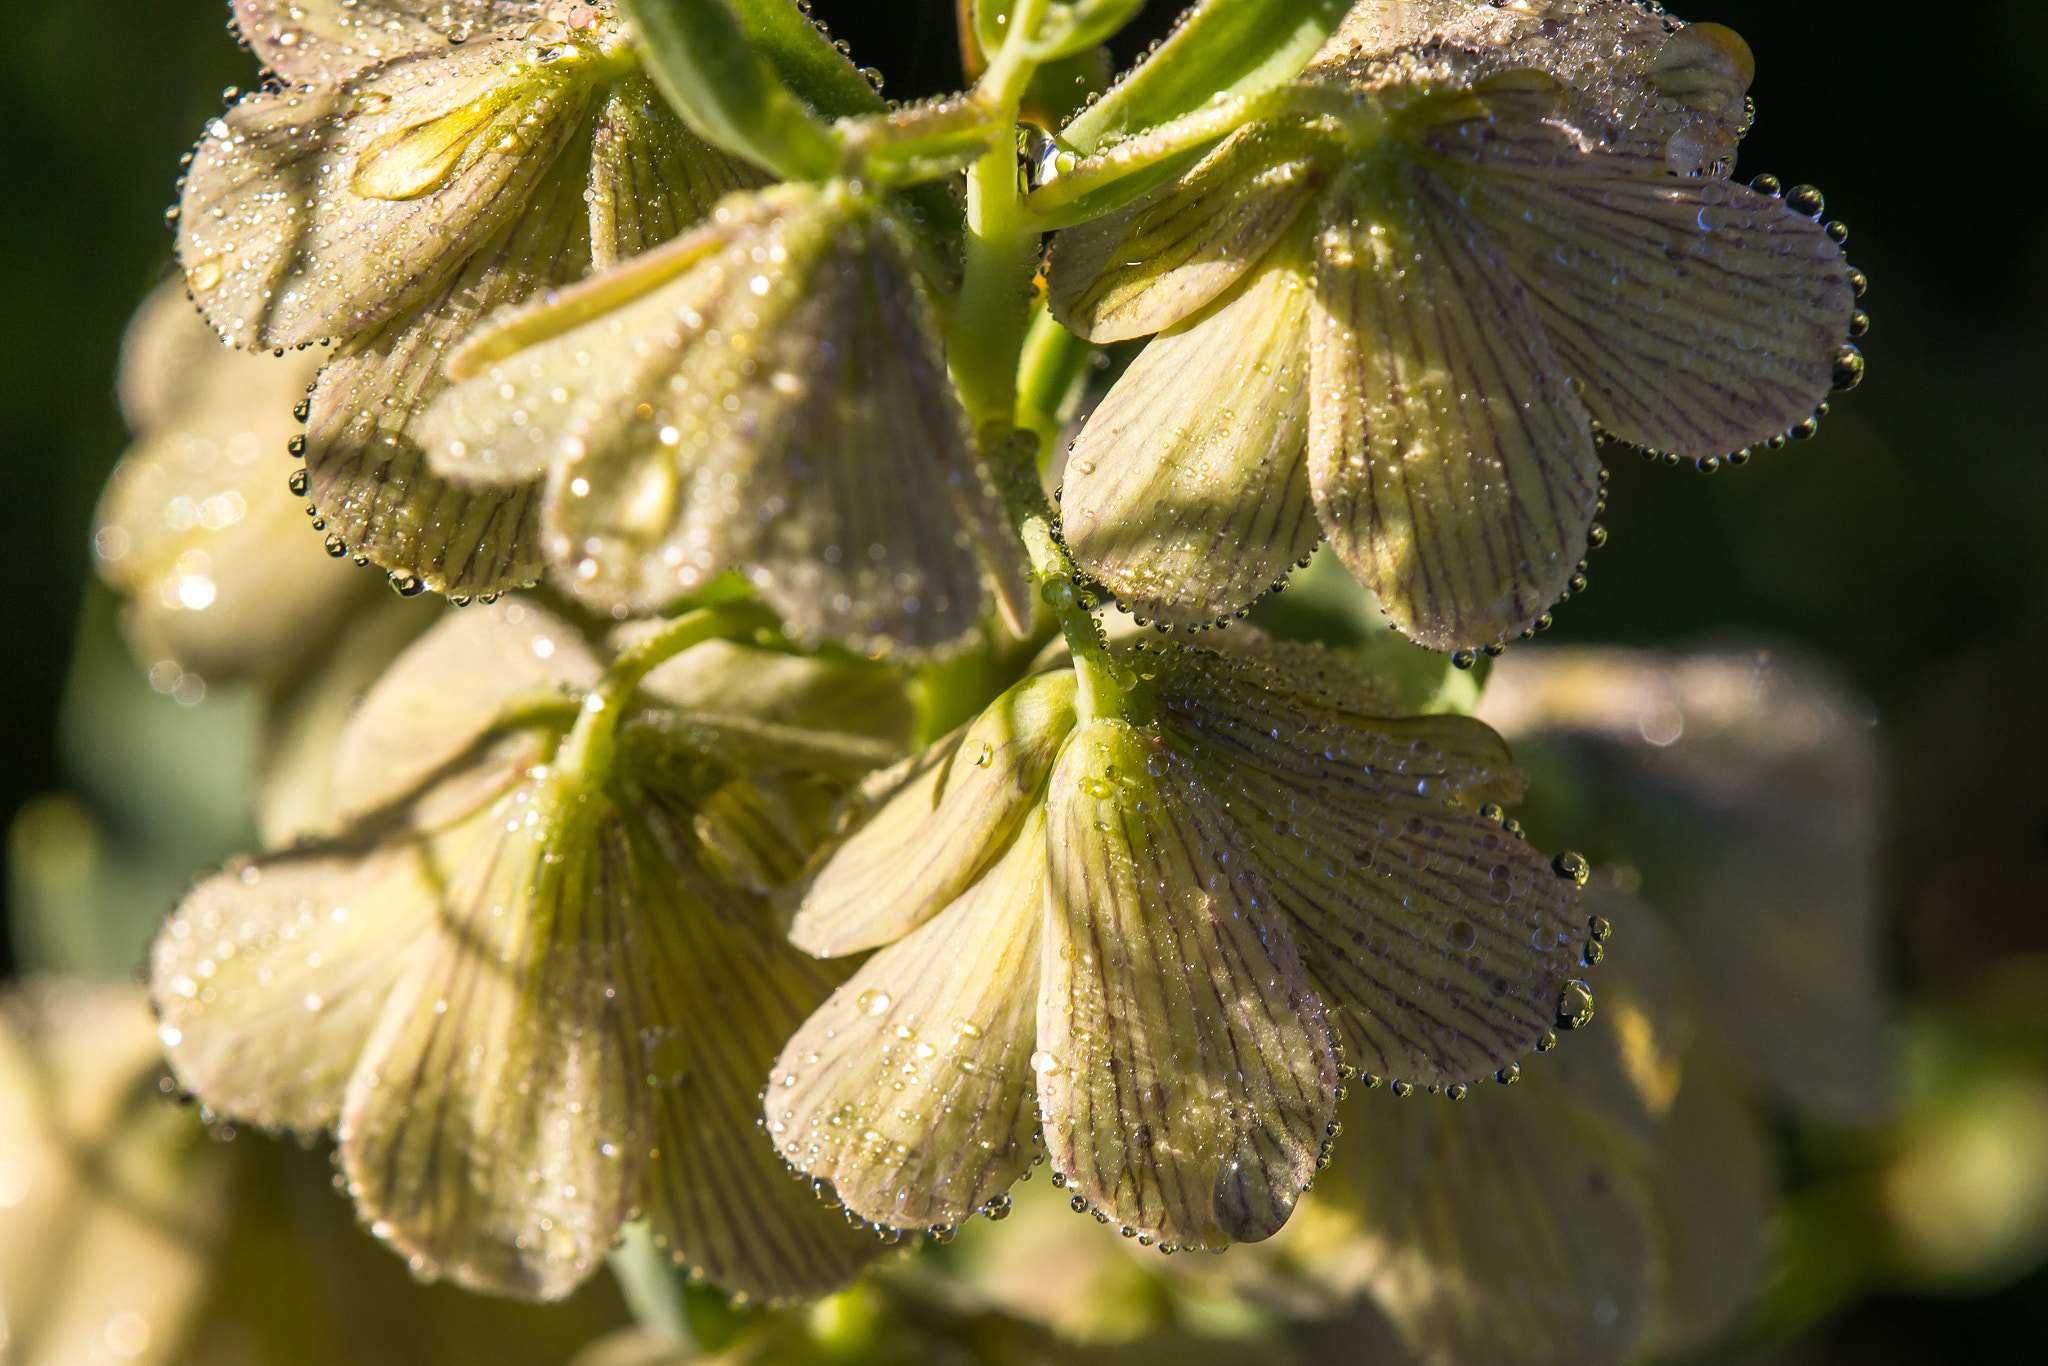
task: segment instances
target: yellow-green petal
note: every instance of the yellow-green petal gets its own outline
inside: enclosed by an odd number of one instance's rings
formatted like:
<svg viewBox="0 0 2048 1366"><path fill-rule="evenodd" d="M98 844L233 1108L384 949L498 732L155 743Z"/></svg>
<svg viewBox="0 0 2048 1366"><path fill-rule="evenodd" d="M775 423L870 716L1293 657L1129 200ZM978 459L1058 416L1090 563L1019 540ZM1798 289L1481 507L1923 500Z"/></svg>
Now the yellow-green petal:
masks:
<svg viewBox="0 0 2048 1366"><path fill-rule="evenodd" d="M566 712L599 677L601 668L578 629L529 601L513 598L450 613L407 649L377 681L340 737L335 753L335 795L340 819L351 820L417 794L422 785L445 772L492 729L505 705L559 696Z"/></svg>
<svg viewBox="0 0 2048 1366"><path fill-rule="evenodd" d="M1035 1050L1037 994L1045 900L1045 821L1034 809L1001 859L945 910L871 959L798 1029L781 1052L763 1101L769 1133L785 1159L800 1171L829 1180L850 1209L878 1224L901 1229L960 1224L1016 1181L1035 1159L1038 1116L1030 1058Z"/></svg>
<svg viewBox="0 0 2048 1366"><path fill-rule="evenodd" d="M1368 691L1345 680L1342 661L1311 648L1246 645L1220 651L1168 646L1145 646L1131 656L1136 671L1154 676L1152 703L1222 801L1277 905L1288 912L1303 962L1347 1042L1347 1060L1361 1070L1419 1085L1479 1082L1526 1053L1556 1024L1560 988L1585 973L1586 920L1577 885L1477 805L1519 796L1522 777L1497 734L1467 717L1377 717Z"/></svg>
<svg viewBox="0 0 2048 1366"><path fill-rule="evenodd" d="M1583 552L1598 495L1598 468L1587 411L1566 389L1566 377L1528 300L1466 208L1425 173L1389 173L1389 185L1368 196L1361 183L1327 203L1320 232L1311 343L1310 478L1319 518L1336 551L1403 633L1425 645L1444 650L1490 645L1524 630L1561 595Z"/></svg>
<svg viewBox="0 0 2048 1366"><path fill-rule="evenodd" d="M1227 297L1149 343L1097 407L1073 445L1065 472L1061 504L1064 536L1078 566L1110 588L1125 607L1140 617L1180 625L1207 624L1242 608L1284 579L1321 537L1310 495L1307 458L1310 287L1303 270L1275 261Z"/></svg>
<svg viewBox="0 0 2048 1366"><path fill-rule="evenodd" d="M662 244L700 222L726 194L763 185L763 177L749 165L711 148L688 131L647 78L637 73L614 84L604 95L604 105L595 130L588 197L594 270L602 271Z"/></svg>
<svg viewBox="0 0 2048 1366"><path fill-rule="evenodd" d="M1121 721L1096 721L1077 730L1053 776L1047 806L1049 865L1045 956L1039 1002L1038 1098L1051 1162L1087 1206L1170 1246L1211 1248L1268 1237L1281 1228L1310 1179L1334 1108L1336 1057L1320 1000L1301 966L1283 913L1244 856L1245 838L1184 759Z"/></svg>
<svg viewBox="0 0 2048 1366"><path fill-rule="evenodd" d="M502 31L533 17L533 5L515 0L341 0L231 0L236 27L263 65L289 80L307 84L335 82L393 58L417 52L438 52L479 35Z"/></svg>
<svg viewBox="0 0 2048 1366"><path fill-rule="evenodd" d="M791 941L811 953L830 958L890 943L930 919L969 887L1024 820L1075 722L1076 681L1070 671L1030 677L1008 690L967 727L886 776L869 800L886 796L872 816L829 859L806 892L790 929Z"/></svg>
<svg viewBox="0 0 2048 1366"><path fill-rule="evenodd" d="M1059 233L1047 266L1050 303L1056 319L1095 343L1133 339L1164 330L1190 317L1253 268L1293 222L1325 175L1318 159L1334 149L1296 128L1262 123L1250 125L1227 138L1182 177L1118 212Z"/></svg>
<svg viewBox="0 0 2048 1366"><path fill-rule="evenodd" d="M161 1020L160 1034L180 1082L212 1109L229 1118L312 1135L336 1120L349 1077L387 999L433 928L437 908L433 869L422 848L404 840L367 848L361 841L260 860L213 876L189 893L159 933L150 956L151 991Z"/></svg>

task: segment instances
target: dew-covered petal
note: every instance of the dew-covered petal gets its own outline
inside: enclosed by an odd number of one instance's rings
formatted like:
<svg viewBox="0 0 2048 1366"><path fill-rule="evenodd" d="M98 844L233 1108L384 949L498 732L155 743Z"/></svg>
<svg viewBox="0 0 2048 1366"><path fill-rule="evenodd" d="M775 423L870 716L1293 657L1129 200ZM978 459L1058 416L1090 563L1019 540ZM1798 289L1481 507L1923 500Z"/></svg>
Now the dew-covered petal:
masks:
<svg viewBox="0 0 2048 1366"><path fill-rule="evenodd" d="M922 755L878 779L868 798L877 804L871 817L833 854L807 890L789 931L792 942L809 952L831 958L890 943L928 920L968 888L1024 820L1075 723L1076 681L1070 671L1030 677L1009 689L961 732L934 745Z"/></svg>
<svg viewBox="0 0 2048 1366"><path fill-rule="evenodd" d="M538 489L530 485L473 489L446 480L433 469L422 446L421 417L448 385L445 356L473 325L493 309L581 275L590 260L589 221L582 194L587 159L570 156L534 191L519 220L462 262L456 274L416 308L344 344L321 376L311 408L306 459L311 493L336 545L393 571L413 575L434 591L471 596L530 585L540 572Z"/></svg>
<svg viewBox="0 0 2048 1366"><path fill-rule="evenodd" d="M123 390L134 412L149 419L108 483L95 522L94 550L101 577L128 598L123 622L133 651L146 663L168 659L216 684L250 677L276 682L299 665L329 627L362 601L376 580L326 556L286 482L282 456L297 429L290 412L315 377L319 356L256 357L224 348L175 285L165 285L139 310L124 351Z"/></svg>
<svg viewBox="0 0 2048 1366"><path fill-rule="evenodd" d="M1060 322L1091 341L1106 343L1158 333L1190 317L1256 265L1296 218L1324 175L1317 158L1331 149L1296 128L1260 122L1231 135L1179 179L1118 212L1063 231L1056 238L1047 266L1051 309Z"/></svg>
<svg viewBox="0 0 2048 1366"><path fill-rule="evenodd" d="M1632 1147L1562 1093L1538 1062L1513 1087L1485 1089L1459 1103L1422 1095L1400 1103L1377 1091L1349 1114L1334 1172L1359 1220L1369 1258L1368 1282L1375 1299L1430 1366L1506 1360L1533 1366L1611 1366L1629 1359L1646 1331L1657 1281L1656 1225L1651 1191Z"/></svg>
<svg viewBox="0 0 2048 1366"><path fill-rule="evenodd" d="M872 958L797 1030L781 1053L763 1102L770 1136L792 1167L831 1182L848 1207L879 1225L902 1228L958 1225L1014 1183L1035 1159L1038 1118L1033 1071L1046 861L1043 812L1034 808L999 861L943 912Z"/></svg>
<svg viewBox="0 0 2048 1366"><path fill-rule="evenodd" d="M150 957L151 987L172 1067L184 1086L222 1116L313 1135L336 1121L349 1076L387 1000L435 922L434 876L422 850L408 841L377 846L345 845L289 853L217 874L191 891L159 932Z"/></svg>
<svg viewBox="0 0 2048 1366"><path fill-rule="evenodd" d="M1568 134L1547 122L1533 121L1451 131L1434 141L1437 151L1461 163L1444 171L1528 294L1559 364L1580 382L1583 402L1609 433L1626 441L1688 457L1715 456L1779 435L1814 411L1831 390L1834 352L1846 340L1855 300L1847 260L1819 224L1771 196L1716 178L1673 178L1639 159L1582 152Z"/></svg>
<svg viewBox="0 0 2048 1366"><path fill-rule="evenodd" d="M435 868L441 890L428 933L370 1035L348 1087L338 1131L348 1187L372 1229L429 1278L447 1278L476 1291L544 1300L563 1297L593 1271L636 1196L650 1156L618 985L634 875L616 812L568 775L521 783L473 820L474 835Z"/></svg>
<svg viewBox="0 0 2048 1366"><path fill-rule="evenodd" d="M378 680L340 737L335 756L335 792L340 817L350 820L410 796L468 751L498 723L504 705L557 694L569 705L597 681L601 668L577 628L532 603L516 598L451 612L409 648Z"/></svg>
<svg viewBox="0 0 2048 1366"><path fill-rule="evenodd" d="M588 196L594 269L603 270L658 246L703 220L727 194L765 184L759 171L711 147L689 132L648 79L636 73L608 89L595 130Z"/></svg>
<svg viewBox="0 0 2048 1366"><path fill-rule="evenodd" d="M776 933L765 905L727 890L705 876L672 812L651 802L637 809L635 878L630 891L636 921L622 990L631 1025L622 1045L648 1119L649 1167L639 1203L663 1245L689 1270L747 1298L774 1301L814 1297L840 1287L884 1249L871 1232L851 1226L829 1197L789 1172L762 1131L759 1097L778 1049L844 978L844 970L799 954Z"/></svg>
<svg viewBox="0 0 2048 1366"><path fill-rule="evenodd" d="M236 27L264 67L291 81L306 84L332 83L391 59L417 52L439 52L481 34L493 34L534 19L542 7L529 0L346 0L230 0Z"/></svg>
<svg viewBox="0 0 2048 1366"><path fill-rule="evenodd" d="M1325 212L1320 237L1312 327L1309 470L1317 512L1334 548L1405 635L1436 649L1493 644L1524 629L1562 594L1584 549L1597 497L1597 460L1586 410L1572 395L1529 301L1467 210L1426 172L1404 171L1399 200L1336 192Z"/></svg>
<svg viewBox="0 0 2048 1366"><path fill-rule="evenodd" d="M1310 288L1301 269L1275 262L1220 303L1152 341L1117 381L1075 441L1065 471L1061 507L1064 535L1078 566L1110 588L1131 613L1172 624L1207 624L1240 609L1274 586L1315 546L1321 534L1310 498L1307 459Z"/></svg>
<svg viewBox="0 0 2048 1366"><path fill-rule="evenodd" d="M179 258L196 301L229 344L267 349L348 336L389 321L448 282L470 255L519 214L565 144L576 134L591 96L593 56L544 65L526 60L521 43L489 39L437 54L402 57L343 87L291 88L248 96L211 125L188 171L181 205Z"/></svg>
<svg viewBox="0 0 2048 1366"><path fill-rule="evenodd" d="M1087 1205L1170 1246L1211 1248L1269 1237L1282 1226L1311 1178L1335 1104L1336 1060L1321 1001L1301 966L1283 913L1246 859L1246 840L1185 760L1164 743L1117 721L1095 721L1077 730L1053 776L1046 809L1049 857L1046 938L1038 1011L1038 1096L1050 1160Z"/></svg>
<svg viewBox="0 0 2048 1366"><path fill-rule="evenodd" d="M1304 647L1214 651L1154 645L1132 655L1133 668L1158 678L1151 692L1162 721L1187 739L1189 752L1245 837L1275 903L1289 913L1303 962L1344 1034L1348 1061L1365 1071L1422 1085L1480 1081L1527 1052L1556 1023L1559 988L1581 974L1587 924L1575 881L1556 874L1547 859L1474 806L1519 796L1521 775L1498 736L1480 723L1458 716L1383 718L1343 705L1370 702L1335 658Z"/></svg>

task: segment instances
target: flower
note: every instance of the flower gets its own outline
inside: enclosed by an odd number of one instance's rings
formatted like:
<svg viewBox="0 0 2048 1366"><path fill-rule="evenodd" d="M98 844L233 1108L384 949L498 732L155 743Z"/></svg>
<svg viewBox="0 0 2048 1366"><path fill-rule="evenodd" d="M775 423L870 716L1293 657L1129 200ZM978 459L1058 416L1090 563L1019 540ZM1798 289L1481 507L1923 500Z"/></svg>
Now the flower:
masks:
<svg viewBox="0 0 2048 1366"><path fill-rule="evenodd" d="M818 872L790 929L795 944L839 956L886 944L799 1029L779 1058L764 1105L771 1135L797 1169L831 1181L849 1207L884 1226L953 1225L1003 1194L1036 1158L1038 1135L1077 1204L1167 1247L1216 1247L1276 1233L1313 1176L1339 1092L1339 1055L1370 1074L1454 1091L1510 1065L1552 1028L1588 943L1575 878L1554 871L1481 803L1514 799L1522 779L1495 735L1465 717L1388 718L1383 700L1316 650L1265 645L1218 651L1166 646L1120 648L1145 721L1079 715L1075 675L1062 670L1027 678L962 731L889 776L887 800Z"/></svg>
<svg viewBox="0 0 2048 1366"><path fill-rule="evenodd" d="M835 717L872 665L769 661L740 712L679 710L662 694L737 695L753 649L685 653L648 676L631 706L601 690L599 661L576 630L529 604L513 600L454 613L412 646L371 693L335 749L336 836L229 869L196 887L161 931L152 955L152 989L175 1074L214 1111L266 1127L337 1131L342 1169L362 1215L426 1277L446 1276L473 1290L556 1299L587 1278L623 1221L639 1210L694 1272L753 1298L816 1295L851 1276L879 1247L788 1176L758 1131L754 1097L778 1046L843 975L784 944L755 888L790 875L821 833L833 794L894 748L855 734L825 734L761 716Z"/></svg>
<svg viewBox="0 0 2048 1366"><path fill-rule="evenodd" d="M1243 610L1325 537L1406 635L1439 650L1491 646L1531 627L1577 574L1599 498L1595 432L1677 455L1713 458L1785 433L1862 373L1850 336L1857 282L1810 189L1781 198L1725 180L1752 64L1739 37L1714 25L1679 26L1651 5L1579 0L1566 5L1359 5L1271 116L1241 127L1174 181L1120 212L1060 234L1048 268L1054 311L1066 324L1096 342L1160 333L1117 382L1073 445L1063 492L1064 533L1078 563L1140 616L1194 628Z"/></svg>
<svg viewBox="0 0 2048 1366"><path fill-rule="evenodd" d="M883 202L844 185L788 185L726 199L702 227L663 248L486 325L450 364L466 380L440 397L421 428L439 470L458 482L511 483L547 476L542 535L559 583L595 608L622 613L656 609L697 590L735 563L799 637L831 636L864 649L930 650L960 643L984 615L983 564L1009 604L1027 600L1021 550L978 459L906 232Z"/></svg>
<svg viewBox="0 0 2048 1366"><path fill-rule="evenodd" d="M440 357L484 313L646 249L699 219L724 192L762 182L758 173L695 139L641 73L612 5L505 0L292 0L236 0L236 25L282 85L247 95L212 125L192 157L179 210L179 255L188 289L230 345L276 350L333 338L338 345L311 399L303 445L311 496L329 530L329 553L383 565L405 582L459 595L488 594L531 581L541 568L536 546L537 491L458 489L431 473L411 432L418 414L445 385Z"/></svg>
<svg viewBox="0 0 2048 1366"><path fill-rule="evenodd" d="M290 409L312 382L319 358L262 359L223 350L173 285L155 291L136 314L124 344L121 384L123 407L137 439L111 476L96 517L95 556L101 578L128 598L124 623L132 649L145 668L165 661L217 684L252 677L278 683L302 664L324 631L360 606L370 580L330 560L304 531L303 520L275 458L292 431Z"/></svg>

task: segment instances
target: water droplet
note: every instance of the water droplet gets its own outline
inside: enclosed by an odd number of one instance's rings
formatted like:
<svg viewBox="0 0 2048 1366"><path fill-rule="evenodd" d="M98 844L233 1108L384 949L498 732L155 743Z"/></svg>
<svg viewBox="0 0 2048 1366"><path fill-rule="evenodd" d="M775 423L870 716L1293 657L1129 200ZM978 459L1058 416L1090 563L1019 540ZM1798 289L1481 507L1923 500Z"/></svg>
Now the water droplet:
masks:
<svg viewBox="0 0 2048 1366"><path fill-rule="evenodd" d="M1560 989L1557 1006L1557 1024L1560 1029L1573 1030L1586 1026L1592 1020L1594 1013L1593 995L1590 986L1582 980L1569 981Z"/></svg>
<svg viewBox="0 0 2048 1366"><path fill-rule="evenodd" d="M870 989L860 994L856 1001L857 1007L865 1014L871 1017L878 1017L886 1012L892 1003L892 999L886 992Z"/></svg>

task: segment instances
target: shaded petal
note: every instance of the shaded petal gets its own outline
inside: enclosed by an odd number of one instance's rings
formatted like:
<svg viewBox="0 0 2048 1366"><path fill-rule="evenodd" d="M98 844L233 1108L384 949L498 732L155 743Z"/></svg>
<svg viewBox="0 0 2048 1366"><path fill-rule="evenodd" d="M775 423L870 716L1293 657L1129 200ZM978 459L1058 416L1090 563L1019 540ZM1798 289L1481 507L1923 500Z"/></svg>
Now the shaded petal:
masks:
<svg viewBox="0 0 2048 1366"><path fill-rule="evenodd" d="M796 1031L779 1057L764 1101L768 1128L786 1160L802 1172L829 1180L850 1209L881 1225L904 1228L960 1224L1017 1180L1035 1160L1038 1117L1029 1058L1034 1051L1046 856L1044 817L1034 808L1002 858L946 910L872 958Z"/></svg>
<svg viewBox="0 0 2048 1366"><path fill-rule="evenodd" d="M1421 1098L1398 1104L1375 1092L1350 1115L1331 1184L1360 1218L1372 1266L1367 1278L1376 1300L1426 1362L1439 1366L1478 1361L1510 1361L1535 1366L1596 1366L1628 1360L1646 1331L1658 1278L1653 1199L1632 1147L1568 1098L1539 1066L1511 1089L1487 1088L1460 1104Z"/></svg>
<svg viewBox="0 0 2048 1366"><path fill-rule="evenodd" d="M563 1297L595 1269L639 1189L650 1155L618 985L625 917L638 888L615 812L566 774L553 781L524 782L475 820L474 844L435 851L445 885L430 935L387 1004L350 1080L337 1133L349 1189L374 1232L410 1259L417 1273L485 1293L547 1299Z"/></svg>
<svg viewBox="0 0 2048 1366"><path fill-rule="evenodd" d="M831 856L806 892L790 929L791 942L816 955L834 957L890 943L930 919L962 893L993 860L1028 813L1075 722L1076 680L1069 671L1024 679L996 700L970 725L879 780L875 791L889 794L872 817Z"/></svg>
<svg viewBox="0 0 2048 1366"><path fill-rule="evenodd" d="M156 290L133 323L124 358L124 388L151 420L111 477L96 518L95 552L101 577L128 597L123 621L133 652L146 663L167 658L217 684L251 677L275 683L296 668L334 622L360 602L376 581L326 556L285 481L278 459L297 430L290 411L313 380L319 357L258 358L224 348L174 284Z"/></svg>
<svg viewBox="0 0 2048 1366"><path fill-rule="evenodd" d="M416 52L439 52L483 33L498 32L534 17L535 7L529 0L334 0L230 0L236 27L260 61L268 68L292 81L313 84L337 81L392 58Z"/></svg>
<svg viewBox="0 0 2048 1366"><path fill-rule="evenodd" d="M635 73L608 89L595 131L588 196L594 269L603 270L661 244L703 220L726 194L766 184L764 177L746 164L715 150L689 132L646 76Z"/></svg>
<svg viewBox="0 0 2048 1366"><path fill-rule="evenodd" d="M466 753L496 725L503 705L536 694L581 692L595 684L602 670L577 629L532 603L514 599L450 613L417 641L379 678L343 732L336 749L334 781L339 818L349 821L408 797Z"/></svg>
<svg viewBox="0 0 2048 1366"><path fill-rule="evenodd" d="M1652 1319L1648 1346L1660 1358L1679 1358L1704 1352L1728 1335L1761 1292L1772 1269L1777 1189L1774 1154L1756 1107L1734 1070L1709 1047L1698 1043L1685 1056L1683 1084L1665 1121L1652 1173L1653 1193L1662 1230L1663 1284Z"/></svg>
<svg viewBox="0 0 2048 1366"><path fill-rule="evenodd" d="M150 957L151 987L172 1067L184 1086L224 1116L310 1135L331 1125L339 1114L346 1082L386 1001L434 925L434 876L421 849L407 841L370 848L334 847L284 855L218 874L193 889L160 931Z"/></svg>
<svg viewBox="0 0 2048 1366"><path fill-rule="evenodd" d="M417 308L346 343L323 373L312 402L307 454L312 495L337 545L395 571L415 575L435 592L481 595L529 584L540 572L537 490L530 486L473 490L448 482L430 467L417 429L421 416L449 383L443 362L449 349L486 313L545 287L579 277L590 261L588 212L581 196L586 164L581 156L566 159L532 195L517 223L462 262L453 277Z"/></svg>
<svg viewBox="0 0 2048 1366"><path fill-rule="evenodd" d="M633 1031L623 1039L650 1122L651 1161L641 1202L660 1241L692 1272L747 1297L772 1301L814 1297L840 1287L885 1248L786 1168L761 1127L759 1096L779 1048L844 977L843 971L796 952L775 932L765 906L721 888L701 873L672 814L651 803L638 808L634 926L626 988Z"/></svg>
<svg viewBox="0 0 2048 1366"><path fill-rule="evenodd" d="M1778 1103L1800 1115L1865 1124L1888 1111L1896 1081L1883 962L1882 868L1884 764L1870 704L1810 658L1775 648L1681 655L1614 650L1516 651L1492 676L1481 714L1532 755L1569 764L1564 780L1596 799L1588 817L1635 860L1700 983L1699 1013Z"/></svg>
<svg viewBox="0 0 2048 1366"><path fill-rule="evenodd" d="M1584 974L1593 986L1597 1028L1581 1031L1541 1063L1580 1106L1602 1117L1614 1133L1637 1145L1646 1167L1654 1164L1654 1152L1684 1081L1684 1064L1696 1036L1688 989L1674 945L1655 916L1639 903L1604 888L1592 888L1585 904L1610 922L1612 936L1604 940L1597 969Z"/></svg>
<svg viewBox="0 0 2048 1366"><path fill-rule="evenodd" d="M1532 120L1460 127L1433 141L1437 151L1464 164L1443 169L1525 288L1563 370L1583 382L1583 401L1608 432L1628 442L1689 457L1720 455L1777 435L1812 414L1831 390L1834 352L1846 340L1855 300L1847 260L1819 224L1774 197L1719 179L1676 179L1637 159L1586 153L1555 124Z"/></svg>
<svg viewBox="0 0 2048 1366"><path fill-rule="evenodd" d="M1094 343L1126 340L1161 331L1192 316L1255 265L1295 219L1323 177L1318 158L1329 146L1298 128L1262 123L1245 127L1226 139L1179 179L1118 212L1058 233L1047 264L1050 305L1057 320Z"/></svg>
<svg viewBox="0 0 2048 1366"><path fill-rule="evenodd" d="M642 680L640 690L683 712L747 715L768 722L809 729L838 731L906 745L916 720L901 672L859 660L786 654L721 640L708 641L657 667Z"/></svg>
<svg viewBox="0 0 2048 1366"><path fill-rule="evenodd" d="M1137 671L1157 676L1152 697L1163 722L1187 738L1189 751L1245 837L1276 903L1289 911L1305 965L1342 1024L1350 1061L1364 1071L1425 1085L1480 1081L1525 1053L1555 1025L1560 987L1581 974L1587 924L1576 883L1555 873L1545 858L1472 805L1518 797L1522 777L1498 736L1477 721L1454 716L1391 719L1370 715L1373 700L1335 658L1307 647L1210 650L1148 644L1132 660Z"/></svg>
<svg viewBox="0 0 2048 1366"><path fill-rule="evenodd" d="M525 60L523 44L493 39L394 60L344 89L295 87L249 96L211 125L188 170L181 207L179 257L196 300L229 344L269 349L358 333L390 320L449 280L471 252L517 216L581 121L592 90L583 60L544 65Z"/></svg>
<svg viewBox="0 0 2048 1366"><path fill-rule="evenodd" d="M1559 597L1583 553L1597 498L1597 460L1586 410L1565 390L1564 377L1527 299L1457 198L1424 173L1409 169L1403 199L1367 204L1359 194L1337 193L1326 211L1320 240L1312 330L1309 468L1316 509L1333 546L1406 635L1439 650L1491 644L1521 631Z"/></svg>
<svg viewBox="0 0 2048 1366"><path fill-rule="evenodd" d="M1150 343L1113 386L1075 441L1066 467L1061 505L1063 532L1078 565L1115 592L1120 602L1137 615L1173 624L1206 624L1240 609L1277 584L1316 544L1321 534L1310 499L1306 446L1309 399L1307 343L1311 292L1298 269L1271 263L1227 299Z"/></svg>
<svg viewBox="0 0 2048 1366"><path fill-rule="evenodd" d="M1173 1246L1207 1247L1266 1238L1279 1229L1310 1180L1334 1107L1337 1063L1320 1001L1301 968L1284 917L1243 857L1243 837L1181 757L1121 722L1096 721L1076 731L1052 780L1047 807L1049 861L1046 947L1039 1002L1038 1096L1050 1159L1085 1201L1116 1221Z"/></svg>

